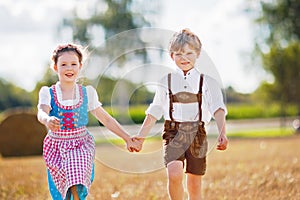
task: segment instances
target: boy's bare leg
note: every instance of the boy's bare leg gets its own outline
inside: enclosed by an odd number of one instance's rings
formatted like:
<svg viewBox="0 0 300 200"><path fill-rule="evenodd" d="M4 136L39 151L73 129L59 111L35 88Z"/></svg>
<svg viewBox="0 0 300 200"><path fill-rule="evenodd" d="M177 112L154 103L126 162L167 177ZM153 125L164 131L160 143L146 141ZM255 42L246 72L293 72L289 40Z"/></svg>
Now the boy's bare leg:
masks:
<svg viewBox="0 0 300 200"><path fill-rule="evenodd" d="M80 200L78 195L76 185L74 185L70 187L70 190L73 196L73 199L76 200Z"/></svg>
<svg viewBox="0 0 300 200"><path fill-rule="evenodd" d="M202 176L200 175L196 175L188 173L187 176L187 187L189 195L189 200L201 200L201 186Z"/></svg>
<svg viewBox="0 0 300 200"><path fill-rule="evenodd" d="M173 161L167 165L168 179L168 187L169 195L171 200L183 200L184 194L184 190L182 180L183 182L183 165L182 161Z"/></svg>

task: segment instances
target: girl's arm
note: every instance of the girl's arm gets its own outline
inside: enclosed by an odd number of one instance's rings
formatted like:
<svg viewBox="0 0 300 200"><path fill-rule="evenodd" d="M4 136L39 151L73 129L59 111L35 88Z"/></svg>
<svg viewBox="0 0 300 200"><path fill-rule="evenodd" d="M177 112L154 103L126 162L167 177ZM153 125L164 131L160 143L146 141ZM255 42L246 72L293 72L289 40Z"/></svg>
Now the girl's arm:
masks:
<svg viewBox="0 0 300 200"><path fill-rule="evenodd" d="M104 110L102 106L100 106L90 112L107 128L115 134L120 137L125 141L127 145L127 149L131 152L134 150L134 146L135 146L130 136L115 119Z"/></svg>
<svg viewBox="0 0 300 200"><path fill-rule="evenodd" d="M40 104L38 110L37 117L39 121L40 122L46 126L46 127L52 131L58 131L60 128L60 123L59 119L53 116L49 116L50 111L50 107L48 105Z"/></svg>
<svg viewBox="0 0 300 200"><path fill-rule="evenodd" d="M225 111L223 109L219 109L214 113L214 117L216 121L219 132L219 135L217 149L220 150L226 150L228 142L228 140L226 134L225 124L226 122L225 115Z"/></svg>

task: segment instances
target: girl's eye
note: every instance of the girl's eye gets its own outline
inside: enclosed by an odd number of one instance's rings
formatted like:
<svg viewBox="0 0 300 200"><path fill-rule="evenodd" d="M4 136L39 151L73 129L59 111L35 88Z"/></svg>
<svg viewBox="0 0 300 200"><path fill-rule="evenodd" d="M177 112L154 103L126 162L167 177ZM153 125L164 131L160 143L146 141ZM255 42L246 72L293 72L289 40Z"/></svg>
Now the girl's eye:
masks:
<svg viewBox="0 0 300 200"><path fill-rule="evenodd" d="M66 64L62 64L61 66L66 66Z"/></svg>
<svg viewBox="0 0 300 200"><path fill-rule="evenodd" d="M76 66L78 64L74 63L73 62L72 66Z"/></svg>

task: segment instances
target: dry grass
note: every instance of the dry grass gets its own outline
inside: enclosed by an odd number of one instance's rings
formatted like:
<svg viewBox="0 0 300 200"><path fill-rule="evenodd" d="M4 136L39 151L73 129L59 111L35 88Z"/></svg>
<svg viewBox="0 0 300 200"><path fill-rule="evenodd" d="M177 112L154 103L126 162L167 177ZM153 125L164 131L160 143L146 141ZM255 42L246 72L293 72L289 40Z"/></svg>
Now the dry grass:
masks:
<svg viewBox="0 0 300 200"><path fill-rule="evenodd" d="M224 152L212 151L208 157L208 169L206 174L203 178L203 193L204 199L215 200L221 199L244 200L250 199L273 200L299 199L300 189L300 152L298 147L300 143L300 136L273 139L232 139L228 150ZM166 174L164 169L159 170L151 173L137 174L124 173L107 167L96 161L95 181L92 186L88 199L105 200L115 199L148 200L168 199L166 188ZM4 158L0 159L0 199L37 200L50 199L47 186L46 171L42 157L38 156L36 157Z"/></svg>

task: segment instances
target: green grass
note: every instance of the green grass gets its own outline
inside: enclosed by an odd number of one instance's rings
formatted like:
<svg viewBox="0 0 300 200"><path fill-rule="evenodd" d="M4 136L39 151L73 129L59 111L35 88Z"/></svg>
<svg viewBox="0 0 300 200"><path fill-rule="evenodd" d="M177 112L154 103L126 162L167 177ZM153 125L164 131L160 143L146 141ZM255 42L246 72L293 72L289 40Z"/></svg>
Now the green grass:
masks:
<svg viewBox="0 0 300 200"><path fill-rule="evenodd" d="M229 120L240 119L244 119L273 118L283 116L283 115L288 117L291 116L297 116L297 107L294 105L286 105L284 109L285 114L282 113L282 109L279 104L274 104L276 103L266 105L257 103L258 104L227 104L228 114L226 118ZM110 107L105 107L104 109L115 118L122 124L142 124L145 117L145 111L149 105L136 105L134 106L130 106L128 110L122 112L116 108L114 109ZM95 126L99 124L95 118L90 115L89 120L89 126Z"/></svg>
<svg viewBox="0 0 300 200"><path fill-rule="evenodd" d="M231 138L264 138L279 137L283 137L290 136L294 134L294 130L291 128L271 128L267 129L260 129L248 130L232 132L227 133L227 136Z"/></svg>
<svg viewBox="0 0 300 200"><path fill-rule="evenodd" d="M269 138L282 137L286 137L291 136L295 134L295 131L291 128L269 128L267 129L257 129L240 131L230 132L227 133L228 138ZM115 145L124 145L124 141L122 139L118 138L109 139L107 138L96 139L96 144L102 144L111 143ZM161 136L155 136L157 137L153 137L145 139L149 142L154 141L161 140Z"/></svg>
<svg viewBox="0 0 300 200"><path fill-rule="evenodd" d="M123 139L119 138L99 138L95 140L95 141L97 145L100 144L104 144L111 143L118 146L119 145L124 145L124 143L125 143ZM148 141L146 142L152 141L156 141L161 140L161 136L157 136L155 137L150 137L146 139Z"/></svg>

